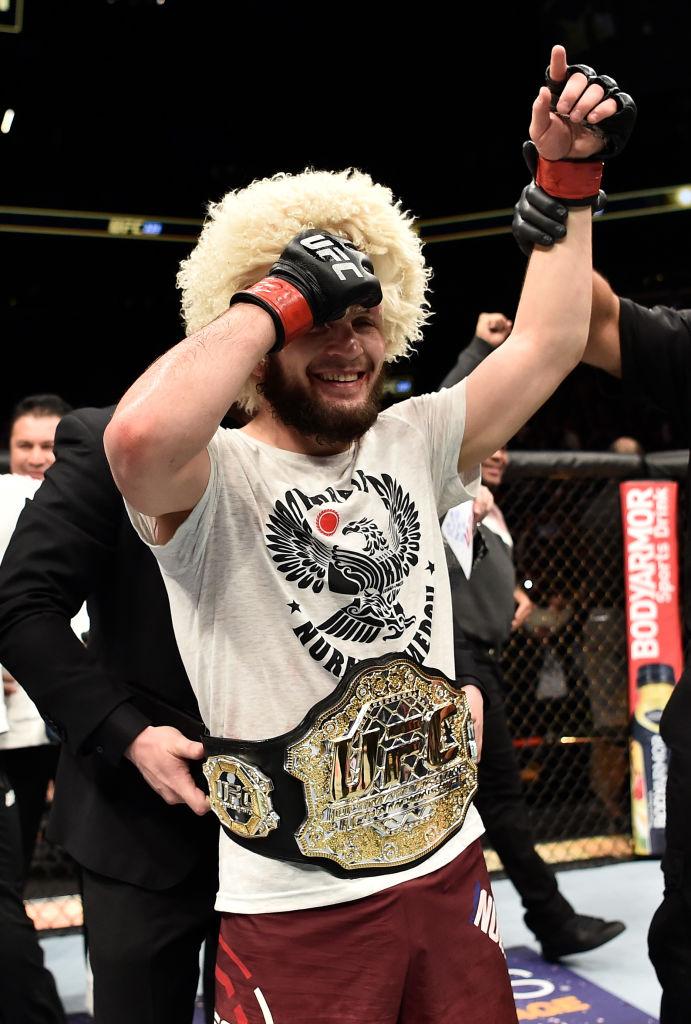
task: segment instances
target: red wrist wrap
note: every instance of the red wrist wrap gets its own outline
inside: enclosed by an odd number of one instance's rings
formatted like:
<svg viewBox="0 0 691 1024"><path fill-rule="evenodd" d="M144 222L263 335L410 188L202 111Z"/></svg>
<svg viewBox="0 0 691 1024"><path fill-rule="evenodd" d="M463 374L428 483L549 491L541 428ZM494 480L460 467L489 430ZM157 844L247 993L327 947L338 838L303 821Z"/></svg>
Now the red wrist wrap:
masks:
<svg viewBox="0 0 691 1024"><path fill-rule="evenodd" d="M604 164L600 161L549 161L539 156L536 178L536 184L552 197L565 200L581 200L598 197Z"/></svg>
<svg viewBox="0 0 691 1024"><path fill-rule="evenodd" d="M285 334L284 344L290 342L293 338L310 330L313 325L313 317L308 302L298 289L284 280L276 277L268 277L243 290L259 297L276 311L283 325Z"/></svg>

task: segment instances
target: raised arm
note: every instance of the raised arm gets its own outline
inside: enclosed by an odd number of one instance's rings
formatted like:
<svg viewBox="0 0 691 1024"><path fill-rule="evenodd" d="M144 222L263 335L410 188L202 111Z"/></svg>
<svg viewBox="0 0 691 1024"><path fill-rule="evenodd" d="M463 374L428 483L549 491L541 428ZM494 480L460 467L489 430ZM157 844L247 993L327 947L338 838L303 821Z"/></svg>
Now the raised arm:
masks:
<svg viewBox="0 0 691 1024"><path fill-rule="evenodd" d="M592 305L590 325L583 361L606 371L617 377L621 377L620 300L607 281L597 271L592 272ZM568 225L566 210L559 202L547 194L533 181L525 187L515 208L512 229L519 246L526 255L530 255L535 244L550 246L566 236ZM600 192L603 205L606 197Z"/></svg>
<svg viewBox="0 0 691 1024"><path fill-rule="evenodd" d="M234 305L210 324L181 342L158 359L130 388L121 400L104 435L104 445L114 478L121 492L136 509L151 516L161 517L167 514L185 514L197 504L208 482L210 466L206 448L228 408L234 403L250 374L276 342L276 330L269 314L257 306L242 303Z"/></svg>
<svg viewBox="0 0 691 1024"><path fill-rule="evenodd" d="M256 375L264 357L319 326L342 317L350 307L374 308L382 301L382 291L368 257L354 249L347 240L311 229L300 232L286 247L266 277L230 297L231 308L207 326L175 346L141 376L122 399L104 436L106 453L119 489L136 509L157 519L158 542L165 542L200 499L208 481L210 465L206 448L228 408L235 402L251 376Z"/></svg>
<svg viewBox="0 0 691 1024"><path fill-rule="evenodd" d="M554 47L549 70L550 87L558 96L556 111L551 110L551 91L543 86L534 104L530 136L540 155L544 186L570 207L568 233L564 241L550 249L535 247L529 264L513 331L505 343L485 360L468 378L466 427L459 465L465 470L503 445L549 396L583 356L591 313L592 283L590 202L598 199L599 179L596 170L601 149L612 156L622 147L632 124L631 100L603 79L596 80L594 75L567 68L564 48ZM591 129L596 123L600 130L597 134ZM570 205L586 200L588 205Z"/></svg>

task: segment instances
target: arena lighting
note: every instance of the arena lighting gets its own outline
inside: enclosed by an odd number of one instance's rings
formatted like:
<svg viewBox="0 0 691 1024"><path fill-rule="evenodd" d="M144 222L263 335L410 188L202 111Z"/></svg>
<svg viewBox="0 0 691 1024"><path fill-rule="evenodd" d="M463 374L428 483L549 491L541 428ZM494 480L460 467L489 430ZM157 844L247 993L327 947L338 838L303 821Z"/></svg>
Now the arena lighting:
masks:
<svg viewBox="0 0 691 1024"><path fill-rule="evenodd" d="M84 211L75 211L0 205L0 233L40 234L98 238L129 238L150 243L157 242L195 244L202 226L201 219ZM478 238L510 235L513 207L423 219L415 223L424 244L461 242ZM619 220L691 211L691 183L609 195L605 215L596 217L595 224L604 224Z"/></svg>
<svg viewBox="0 0 691 1024"><path fill-rule="evenodd" d="M0 0L0 33L10 33L17 34L22 31L23 23L23 14L24 0Z"/></svg>
<svg viewBox="0 0 691 1024"><path fill-rule="evenodd" d="M413 390L413 378L410 376L389 376L383 381L382 393L386 396L391 396L396 399L412 394Z"/></svg>
<svg viewBox="0 0 691 1024"><path fill-rule="evenodd" d="M3 134L9 134L15 115L15 111L10 108L6 109L0 125L0 132Z"/></svg>

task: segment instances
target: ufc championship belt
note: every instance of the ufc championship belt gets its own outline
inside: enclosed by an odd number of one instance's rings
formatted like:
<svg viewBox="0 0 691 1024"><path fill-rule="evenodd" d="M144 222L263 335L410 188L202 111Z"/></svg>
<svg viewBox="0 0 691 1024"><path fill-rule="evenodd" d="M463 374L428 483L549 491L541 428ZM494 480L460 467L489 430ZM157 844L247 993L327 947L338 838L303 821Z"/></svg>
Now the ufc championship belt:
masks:
<svg viewBox="0 0 691 1024"><path fill-rule="evenodd" d="M207 759L202 769L208 782L211 805L227 835L242 846L268 857L320 866L341 878L405 870L421 862L459 831L477 787L476 749L469 705L465 693L438 670L421 666L405 655L393 654L360 662L345 675L333 692L313 707L298 726L287 734L262 741L245 741L203 736Z"/></svg>

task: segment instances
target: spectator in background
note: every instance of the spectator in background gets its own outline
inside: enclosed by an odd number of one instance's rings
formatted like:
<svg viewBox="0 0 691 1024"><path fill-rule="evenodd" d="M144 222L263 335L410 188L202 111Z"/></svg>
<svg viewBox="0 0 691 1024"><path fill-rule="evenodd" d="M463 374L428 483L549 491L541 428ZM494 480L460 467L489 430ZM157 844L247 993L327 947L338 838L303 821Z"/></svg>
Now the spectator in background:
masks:
<svg viewBox="0 0 691 1024"><path fill-rule="evenodd" d="M513 630L520 629L534 608L524 590L516 584L512 537L497 503L475 512L484 516L478 528L487 549L468 580L447 545L447 553L450 575L455 633L461 633L472 650L490 701L485 711L482 758L480 764L476 802L484 823L489 841L501 859L507 874L519 893L526 911L525 921L540 942L544 958L553 961L567 955L590 950L608 942L625 929L622 923L578 914L560 892L553 872L537 853L505 709L505 685L499 657ZM467 376L511 331L512 321L500 313L480 313L474 337L440 385L448 388ZM482 463L482 483L493 492L500 486L508 461L507 449L500 449Z"/></svg>
<svg viewBox="0 0 691 1024"><path fill-rule="evenodd" d="M49 738L44 720L22 686L3 667L2 674L8 724L8 729L0 738L0 763L11 783L16 798L20 822L24 880L28 876L41 820L45 810L47 789L55 774L59 752L59 746ZM54 460L53 449L55 431L60 420L71 408L60 396L53 394L36 394L22 399L13 410L9 434L10 475L29 479L26 487L14 481L12 486L16 494L24 492L27 498L34 494ZM4 537L3 553L23 505L6 500L0 510L2 521L0 529ZM88 630L88 621L85 616L76 625Z"/></svg>
<svg viewBox="0 0 691 1024"><path fill-rule="evenodd" d="M639 441L632 437L626 436L620 436L614 440L610 446L610 451L617 454L636 455L641 456L643 453L643 448Z"/></svg>
<svg viewBox="0 0 691 1024"><path fill-rule="evenodd" d="M47 742L45 727L35 707L9 674L3 671L4 688L0 691L0 743L35 740L38 747L36 772L29 766L29 778L22 777L23 764L12 757L15 751L24 754L16 745L0 754L0 1019L8 1024L64 1024L65 1018L52 975L44 966L43 955L32 922L25 912L22 894L28 864L45 798L48 775L45 770L50 763L40 752ZM4 552L18 517L27 499L31 499L40 485L45 471L53 462L53 438L59 417L70 407L55 395L41 395L23 399L13 413L10 438L10 473L0 476L0 559ZM3 690L7 691L15 734L10 733ZM11 781L5 768L6 758L14 770ZM26 797L23 805L16 800L16 788ZM20 807L24 814L24 828L20 826Z"/></svg>

